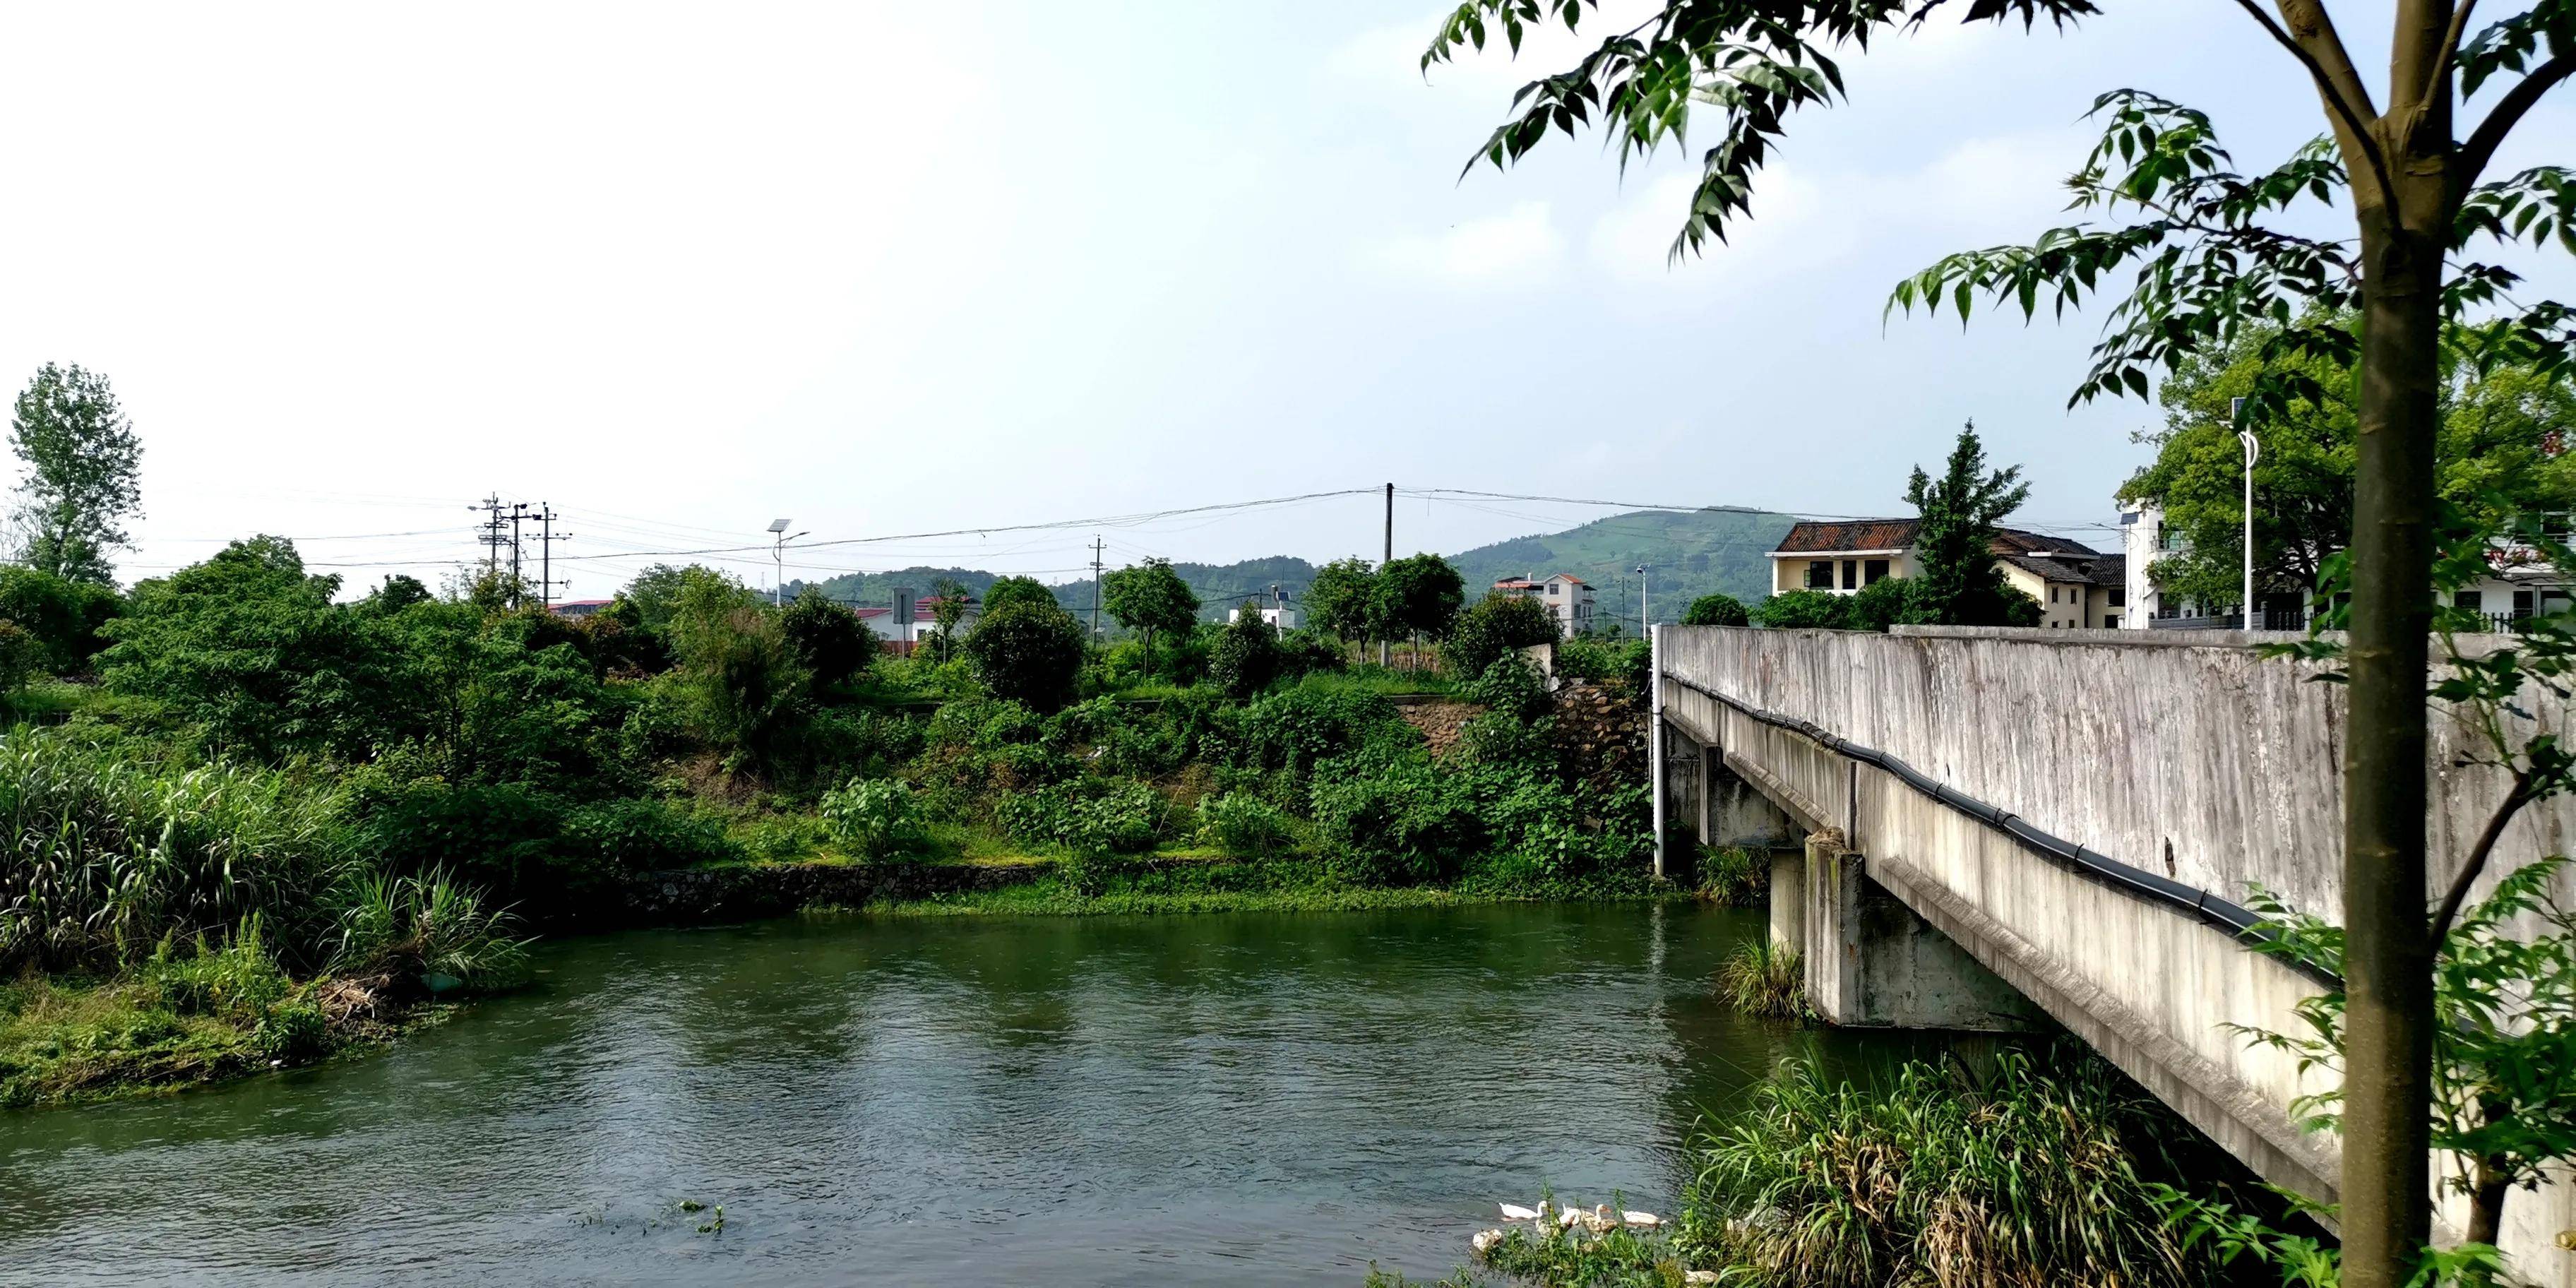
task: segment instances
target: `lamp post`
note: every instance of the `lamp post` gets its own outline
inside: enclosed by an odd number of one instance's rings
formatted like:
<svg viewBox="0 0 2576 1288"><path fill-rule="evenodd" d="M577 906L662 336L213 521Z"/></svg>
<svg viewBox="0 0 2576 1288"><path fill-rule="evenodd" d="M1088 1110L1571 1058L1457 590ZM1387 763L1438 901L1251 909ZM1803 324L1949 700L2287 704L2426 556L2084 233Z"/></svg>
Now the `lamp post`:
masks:
<svg viewBox="0 0 2576 1288"><path fill-rule="evenodd" d="M2231 398L2231 419L2238 424L2237 433L2244 452L2243 489L2242 587L2243 623L2245 629L2254 629L2253 529L2254 523L2253 492L2253 470L2259 456L2259 443L2255 435L2242 424L2246 398Z"/></svg>
<svg viewBox="0 0 2576 1288"><path fill-rule="evenodd" d="M1636 567L1635 572L1639 579L1639 599L1641 630L1641 635L1651 640L1651 615L1648 609L1647 574L1651 564L1641 564Z"/></svg>
<svg viewBox="0 0 2576 1288"><path fill-rule="evenodd" d="M810 534L804 530L790 535L786 531L791 520L782 518L773 521L766 530L774 536L774 562L777 568L777 575L773 587L773 607L783 606L783 541Z"/></svg>

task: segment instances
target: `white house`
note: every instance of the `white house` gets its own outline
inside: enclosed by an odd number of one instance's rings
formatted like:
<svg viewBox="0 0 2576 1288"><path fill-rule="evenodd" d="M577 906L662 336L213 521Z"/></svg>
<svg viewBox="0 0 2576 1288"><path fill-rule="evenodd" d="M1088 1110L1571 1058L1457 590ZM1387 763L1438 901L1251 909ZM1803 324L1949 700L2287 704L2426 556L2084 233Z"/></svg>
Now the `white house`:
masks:
<svg viewBox="0 0 2576 1288"><path fill-rule="evenodd" d="M1593 587L1570 574L1556 573L1542 580L1528 577L1502 579L1493 584L1493 590L1500 593L1538 599L1556 620L1562 637L1572 638L1591 629L1595 620L1595 592Z"/></svg>
<svg viewBox="0 0 2576 1288"><path fill-rule="evenodd" d="M2060 629L2119 627L2129 618L2130 591L2127 555L2106 555L2071 540L2015 529L1999 529L1990 549L2007 584L2031 596L2042 608L2041 626ZM1849 595L1886 578L1922 575L1922 563L1916 546L1921 522L1916 519L1870 519L1835 522L1800 521L1769 555L1773 563L1772 594L1808 590Z"/></svg>
<svg viewBox="0 0 2576 1288"><path fill-rule="evenodd" d="M912 587L896 587L892 607L862 607L854 610L895 652L908 653L913 645L936 634L938 609L942 601L936 596L917 599ZM971 633L980 619L981 603L970 595L963 598L964 609L955 626L955 637L962 639Z"/></svg>
<svg viewBox="0 0 2576 1288"><path fill-rule="evenodd" d="M1294 631L1298 625L1298 613L1290 607L1284 591L1273 586L1270 596L1271 602L1256 609L1262 620L1281 632ZM1227 621L1230 626L1240 619L1243 609L1239 606L1228 610Z"/></svg>

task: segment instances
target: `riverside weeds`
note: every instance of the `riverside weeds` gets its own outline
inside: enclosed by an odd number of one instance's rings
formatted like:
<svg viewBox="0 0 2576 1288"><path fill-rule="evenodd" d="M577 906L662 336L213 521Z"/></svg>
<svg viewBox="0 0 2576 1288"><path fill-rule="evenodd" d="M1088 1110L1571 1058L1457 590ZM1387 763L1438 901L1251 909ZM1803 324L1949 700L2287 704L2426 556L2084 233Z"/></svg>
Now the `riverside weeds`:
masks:
<svg viewBox="0 0 2576 1288"><path fill-rule="evenodd" d="M1721 964L1717 977L1718 995L1736 1010L1761 1017L1802 1020L1813 1018L1805 996L1802 960L1796 951L1771 945L1766 938L1738 945Z"/></svg>

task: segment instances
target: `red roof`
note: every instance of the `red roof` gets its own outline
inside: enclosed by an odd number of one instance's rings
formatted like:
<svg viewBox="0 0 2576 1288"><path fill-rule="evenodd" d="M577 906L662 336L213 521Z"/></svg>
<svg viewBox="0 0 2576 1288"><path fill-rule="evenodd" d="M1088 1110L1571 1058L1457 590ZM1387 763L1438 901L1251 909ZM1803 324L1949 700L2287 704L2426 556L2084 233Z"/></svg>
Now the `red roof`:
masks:
<svg viewBox="0 0 2576 1288"><path fill-rule="evenodd" d="M1914 545L1920 526L1920 519L1869 519L1831 522L1799 521L1782 539L1774 553L1844 553L1904 550ZM2017 529L1999 528L1993 545L1995 554L2061 554L2093 557L2099 553L2076 541Z"/></svg>

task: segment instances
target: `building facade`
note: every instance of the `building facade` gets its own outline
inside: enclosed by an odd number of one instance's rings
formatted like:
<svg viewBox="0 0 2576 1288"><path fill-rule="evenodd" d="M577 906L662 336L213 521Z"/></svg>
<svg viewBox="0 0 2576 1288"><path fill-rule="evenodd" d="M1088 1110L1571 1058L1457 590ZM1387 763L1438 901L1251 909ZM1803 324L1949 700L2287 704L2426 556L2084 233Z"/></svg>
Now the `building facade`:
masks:
<svg viewBox="0 0 2576 1288"><path fill-rule="evenodd" d="M1494 592L1532 598L1541 602L1555 619L1562 637L1571 638L1590 631L1596 624L1595 592L1593 587L1570 574L1558 573L1543 579L1507 578L1493 583Z"/></svg>
<svg viewBox="0 0 2576 1288"><path fill-rule="evenodd" d="M2000 529L1991 548L2006 583L2032 597L2041 607L2044 628L2116 628L2130 624L2131 589L2126 555L2107 555L2071 540L2023 530ZM1805 589L1850 595L1883 579L1923 575L1918 547L1919 519L1869 519L1832 522L1800 521L1771 553L1773 594Z"/></svg>

